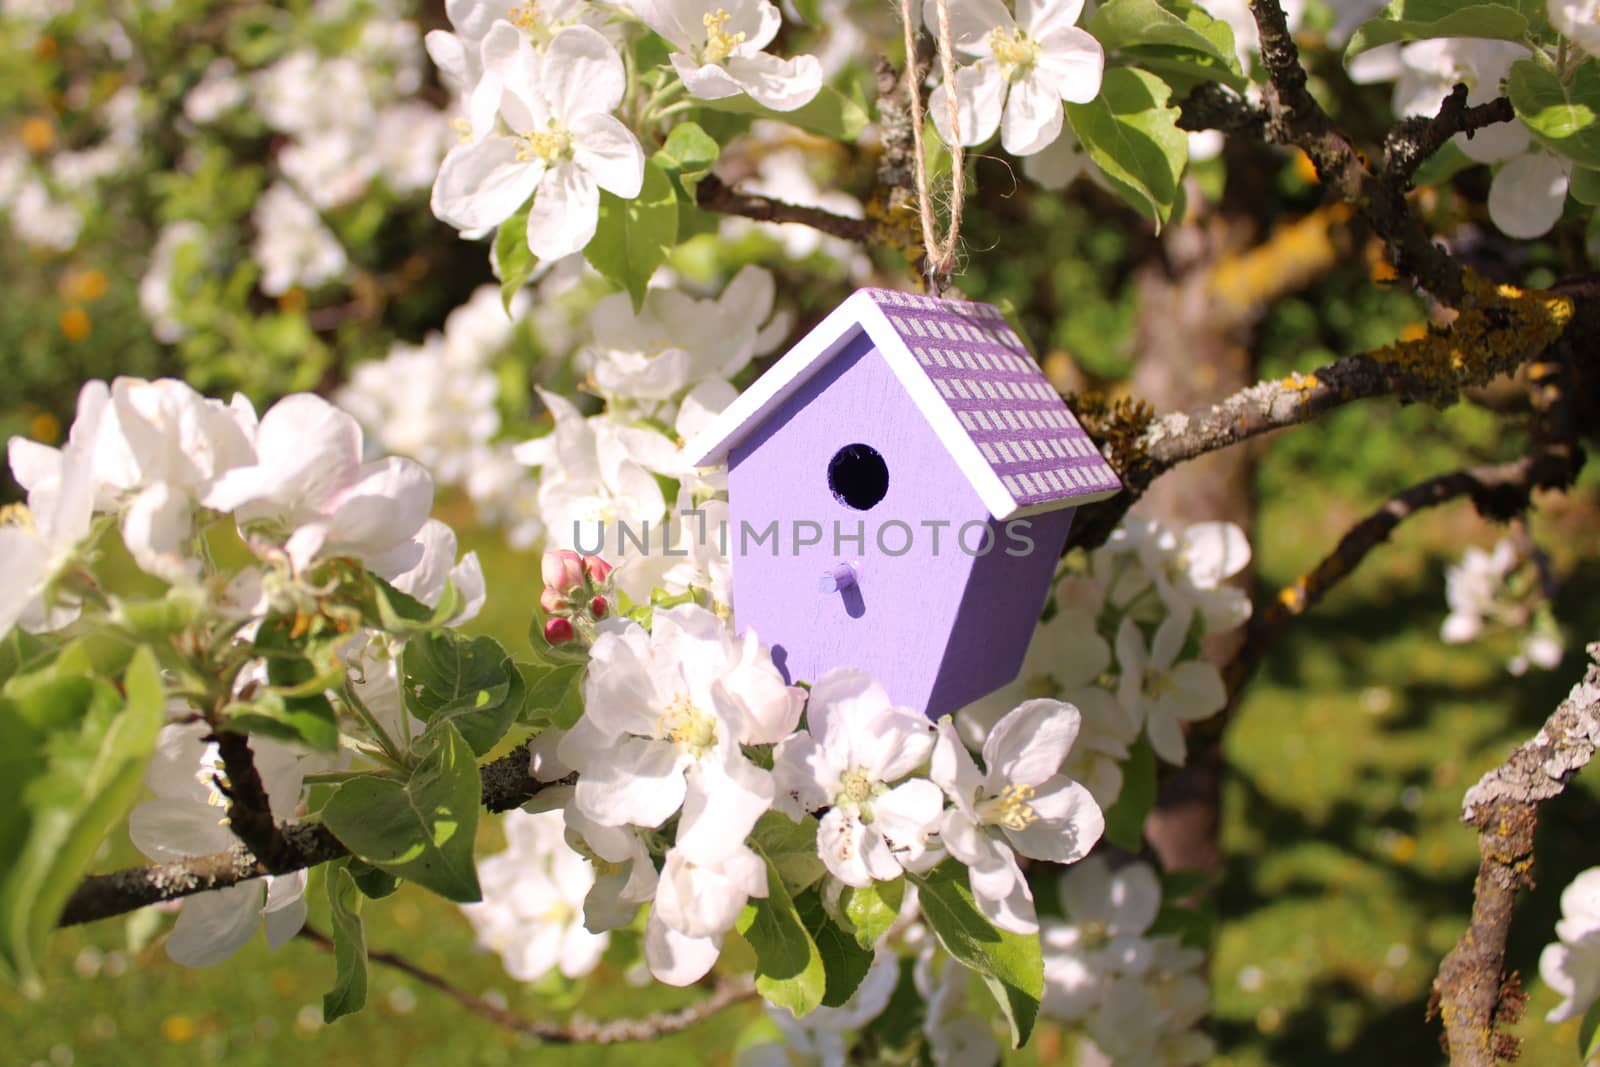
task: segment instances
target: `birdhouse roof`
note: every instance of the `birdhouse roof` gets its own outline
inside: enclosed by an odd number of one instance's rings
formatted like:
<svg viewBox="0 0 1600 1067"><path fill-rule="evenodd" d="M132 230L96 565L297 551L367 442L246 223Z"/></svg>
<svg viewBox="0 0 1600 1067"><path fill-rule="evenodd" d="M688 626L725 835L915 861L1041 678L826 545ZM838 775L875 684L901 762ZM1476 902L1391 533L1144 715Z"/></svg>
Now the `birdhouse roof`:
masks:
<svg viewBox="0 0 1600 1067"><path fill-rule="evenodd" d="M1118 479L995 306L948 301L898 291L867 288L854 292L687 445L687 457L698 466L717 464L864 330L996 520L1043 513L1107 498L1121 489Z"/></svg>

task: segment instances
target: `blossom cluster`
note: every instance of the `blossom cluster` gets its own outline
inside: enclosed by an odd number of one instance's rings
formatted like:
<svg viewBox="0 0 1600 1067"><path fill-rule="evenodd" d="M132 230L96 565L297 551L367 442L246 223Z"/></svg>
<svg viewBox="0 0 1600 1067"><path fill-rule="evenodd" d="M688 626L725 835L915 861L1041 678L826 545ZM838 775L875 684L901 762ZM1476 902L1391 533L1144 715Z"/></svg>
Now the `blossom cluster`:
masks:
<svg viewBox="0 0 1600 1067"><path fill-rule="evenodd" d="M1114 871L1096 855L1065 873L1059 887L1065 920L1047 922L1043 931L1046 989L1042 1012L1077 1026L1100 1053L1115 1064L1145 1064L1176 1067L1207 1062L1215 1050L1212 1041L1195 1027L1207 1011L1208 991L1203 971L1203 953L1174 936L1151 931L1161 907L1161 885L1152 867L1136 861Z"/></svg>
<svg viewBox="0 0 1600 1067"><path fill-rule="evenodd" d="M430 516L433 482L416 462L397 457L366 459L362 430L353 417L311 393L290 395L258 415L242 395L227 404L204 397L179 380L121 379L84 385L66 443L60 449L13 437L8 446L11 473L27 491L27 504L9 507L0 526L0 550L12 571L0 599L0 636L17 627L36 633L60 631L87 610L112 627L167 633L191 620L196 632L240 635L217 643L222 659L197 660L172 703L146 778L156 796L131 813L133 842L154 860L169 860L212 853L233 844L232 832L219 814L228 794L213 730L209 700L243 706L275 681L249 641L270 618L309 620L324 615L334 581L327 568L351 561L429 609L449 598L456 623L475 616L485 598L484 578L475 553L457 559L456 535ZM274 946L298 930L304 915L304 872L189 899L167 948L175 959L198 966L218 962L242 945L264 921ZM268 734L252 737L255 764L275 812L291 815L300 803L306 773L333 769L338 759ZM336 645L364 682L365 705L380 721L404 718L398 686L377 684L395 655L383 636L341 620ZM137 567L170 587L155 622L148 602L111 595L94 576L100 541L113 526ZM213 562L212 543L225 519L237 528L248 563L224 572Z"/></svg>
<svg viewBox="0 0 1600 1067"><path fill-rule="evenodd" d="M1531 666L1550 671L1561 663L1565 648L1565 638L1552 613L1540 563L1514 538L1503 538L1489 551L1469 545L1459 562L1446 569L1446 598L1450 610L1441 627L1441 640L1452 645L1478 640L1487 632L1498 629L1518 634L1518 651L1506 664L1511 674L1524 675Z"/></svg>
<svg viewBox="0 0 1600 1067"><path fill-rule="evenodd" d="M554 261L583 250L597 233L601 190L627 201L639 196L644 179L645 153L636 130L616 116L625 105L636 122L656 118L674 90L708 101L744 94L775 111L791 111L810 101L821 87L821 66L814 56L781 59L764 51L778 34L783 18L770 0L739 0L727 7L704 0L639 0L614 10L571 1L511 7L482 2L454 4L447 9L454 32L436 31L428 37L428 51L459 98L464 114L460 143L445 157L433 185L432 205L436 215L469 236L485 234L527 209L520 236L537 260ZM618 46L636 20L667 41L674 82L662 85L643 111L627 96L635 89Z"/></svg>

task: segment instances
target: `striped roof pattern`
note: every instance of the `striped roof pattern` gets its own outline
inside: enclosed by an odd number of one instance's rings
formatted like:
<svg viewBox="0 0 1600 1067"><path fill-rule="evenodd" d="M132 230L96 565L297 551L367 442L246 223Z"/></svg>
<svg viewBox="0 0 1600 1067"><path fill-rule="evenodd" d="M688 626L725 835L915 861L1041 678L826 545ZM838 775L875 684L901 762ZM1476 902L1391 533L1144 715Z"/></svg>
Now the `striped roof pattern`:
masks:
<svg viewBox="0 0 1600 1067"><path fill-rule="evenodd" d="M998 309L986 304L954 302L892 290L868 289L861 291L878 305L983 457L1021 509L1119 489L1119 479L1048 381Z"/></svg>

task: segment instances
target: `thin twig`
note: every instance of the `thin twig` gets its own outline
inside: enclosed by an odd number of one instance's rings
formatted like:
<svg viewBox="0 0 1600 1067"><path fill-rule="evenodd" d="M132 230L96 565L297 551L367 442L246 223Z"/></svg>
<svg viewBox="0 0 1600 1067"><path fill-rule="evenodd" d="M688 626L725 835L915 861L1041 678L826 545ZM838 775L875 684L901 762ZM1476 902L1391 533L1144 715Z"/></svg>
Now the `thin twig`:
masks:
<svg viewBox="0 0 1600 1067"><path fill-rule="evenodd" d="M688 1029L732 1005L755 996L754 980L750 977L719 980L710 990L708 997L683 1008L639 1018L596 1020L578 1016L561 1023L527 1018L458 987L444 977L426 969L395 953L368 949L367 958L403 973L423 984L450 997L468 1011L509 1030L552 1044L609 1044L655 1040ZM333 939L309 925L302 928L298 935L328 952L333 951Z"/></svg>
<svg viewBox="0 0 1600 1067"><path fill-rule="evenodd" d="M1554 445L1531 452L1516 461L1458 470L1429 479L1400 492L1345 533L1333 551L1312 570L1284 588L1265 603L1256 605L1244 642L1224 673L1229 695L1237 695L1291 621L1319 602L1337 583L1349 576L1372 551L1385 542L1400 524L1417 513L1463 497L1471 497L1480 512L1498 517L1527 508L1534 489L1566 487L1576 475L1579 458L1572 449Z"/></svg>
<svg viewBox="0 0 1600 1067"><path fill-rule="evenodd" d="M1515 114L1509 99L1503 97L1475 106L1468 106L1468 86L1458 83L1441 104L1439 111L1432 117L1415 116L1399 120L1385 138L1384 169L1388 174L1408 183L1418 167L1458 133L1464 133L1470 138L1474 132L1489 125L1514 121Z"/></svg>
<svg viewBox="0 0 1600 1067"><path fill-rule="evenodd" d="M713 175L708 174L699 181L696 187L697 204L704 210L743 217L764 222L802 224L834 236L865 244L875 240L877 226L872 220L847 217L819 208L789 203L763 196L738 192Z"/></svg>
<svg viewBox="0 0 1600 1067"><path fill-rule="evenodd" d="M1477 829L1480 864L1474 887L1474 905L1467 929L1441 963L1429 1007L1429 1017L1441 1017L1452 1067L1487 1067L1516 1058L1518 1039L1497 1027L1518 1021L1524 1000L1515 976L1505 974L1506 945L1517 892L1532 886L1533 852L1539 804L1561 793L1569 779L1591 761L1600 742L1600 662L1600 642L1586 648L1591 661L1584 676L1533 739L1516 749L1504 764L1491 771L1465 794L1462 821Z"/></svg>
<svg viewBox="0 0 1600 1067"><path fill-rule="evenodd" d="M236 884L271 873L285 873L310 867L348 855L350 851L325 827L317 823L286 823L279 827L286 845L279 869L271 870L245 846L186 860L88 876L74 890L57 925L66 926L112 917L146 906ZM559 783L543 783L529 776L529 747L524 744L505 756L480 766L483 805L493 813L521 806L544 789Z"/></svg>
<svg viewBox="0 0 1600 1067"><path fill-rule="evenodd" d="M1385 242L1395 268L1450 306L1460 307L1470 295L1464 271L1441 246L1436 245L1404 199L1410 172L1420 160L1408 160L1393 173L1378 174L1367 166L1346 135L1339 130L1308 90L1307 77L1279 0L1252 0L1250 7L1259 31L1261 59L1270 79L1265 96L1268 118L1264 130L1269 140L1299 147L1308 155L1323 183L1358 210Z"/></svg>

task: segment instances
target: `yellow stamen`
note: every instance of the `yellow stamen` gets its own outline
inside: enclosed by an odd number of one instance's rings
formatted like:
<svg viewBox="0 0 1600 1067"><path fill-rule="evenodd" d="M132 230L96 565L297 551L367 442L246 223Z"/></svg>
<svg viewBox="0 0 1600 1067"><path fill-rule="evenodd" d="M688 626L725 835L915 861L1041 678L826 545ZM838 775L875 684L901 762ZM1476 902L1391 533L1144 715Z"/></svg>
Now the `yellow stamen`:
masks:
<svg viewBox="0 0 1600 1067"><path fill-rule="evenodd" d="M1014 79L1032 69L1037 63L1040 53L1039 45L1020 30L1013 32L997 25L989 34L987 40L995 59L1001 66L1008 79Z"/></svg>
<svg viewBox="0 0 1600 1067"><path fill-rule="evenodd" d="M521 135L525 143L519 147L516 159L520 162L530 162L537 159L550 163L570 155L572 150L572 136L567 130L553 127L549 131L528 133Z"/></svg>
<svg viewBox="0 0 1600 1067"><path fill-rule="evenodd" d="M746 33L742 32L730 34L723 28L732 16L724 9L719 8L715 13L706 13L702 19L707 35L707 43L702 53L702 62L709 64L721 63L739 46L746 40Z"/></svg>
<svg viewBox="0 0 1600 1067"><path fill-rule="evenodd" d="M35 524L33 514L26 504L20 503L8 504L0 507L0 526L10 526L26 528L33 528Z"/></svg>
<svg viewBox="0 0 1600 1067"><path fill-rule="evenodd" d="M703 752L716 744L716 720L696 706L687 694L679 693L658 717L656 726L660 735L667 740L687 747L697 753Z"/></svg>
<svg viewBox="0 0 1600 1067"><path fill-rule="evenodd" d="M522 30L532 35L536 36L541 29L539 7L538 3L523 3L510 8L508 12L508 21Z"/></svg>
<svg viewBox="0 0 1600 1067"><path fill-rule="evenodd" d="M1038 820L1039 816L1028 802L1036 795L1034 786L1023 784L1012 784L1005 787L999 795L983 803L981 813L986 822L1016 831L1022 831Z"/></svg>

